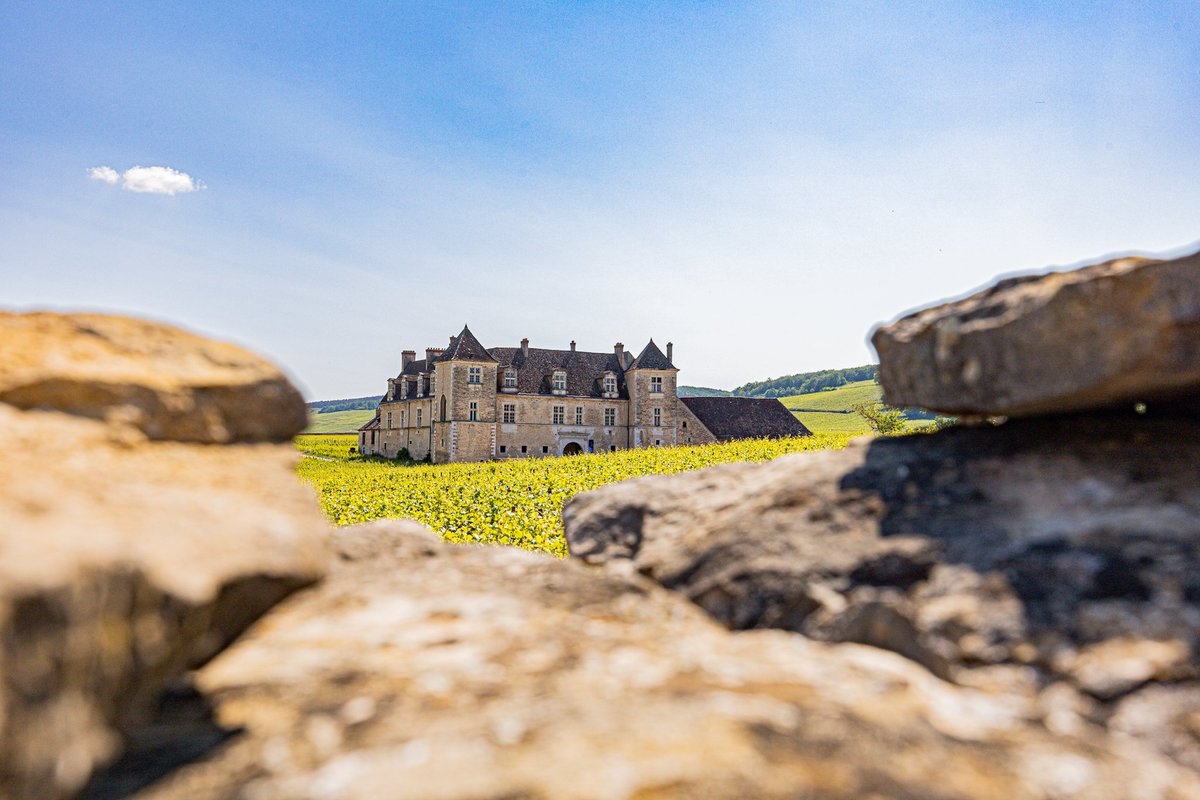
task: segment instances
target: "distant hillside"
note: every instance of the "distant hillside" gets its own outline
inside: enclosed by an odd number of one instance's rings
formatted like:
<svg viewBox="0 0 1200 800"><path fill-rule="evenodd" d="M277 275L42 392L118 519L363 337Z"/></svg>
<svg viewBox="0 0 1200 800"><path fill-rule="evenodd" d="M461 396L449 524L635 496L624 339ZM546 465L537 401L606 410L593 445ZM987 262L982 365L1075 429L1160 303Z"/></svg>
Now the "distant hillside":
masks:
<svg viewBox="0 0 1200 800"><path fill-rule="evenodd" d="M727 390L705 387L701 387L681 385L677 387L677 396L682 397L702 397L725 396L733 396L733 392Z"/></svg>
<svg viewBox="0 0 1200 800"><path fill-rule="evenodd" d="M310 413L310 423L304 433L345 433L354 432L373 417L375 413L373 409L360 409L322 413Z"/></svg>
<svg viewBox="0 0 1200 800"><path fill-rule="evenodd" d="M732 390L732 394L740 396L778 398L815 392L861 381L873 381L877 379L877 365L864 365L857 367L801 373L747 383Z"/></svg>
<svg viewBox="0 0 1200 800"><path fill-rule="evenodd" d="M779 398L781 403L812 431L823 433L838 433L865 434L870 430L865 420L851 408L856 404L881 402L882 388L873 380L863 380L815 392L793 395ZM909 421L910 428L918 428L929 423L935 416L931 413L918 410L907 410L904 415Z"/></svg>
<svg viewBox="0 0 1200 800"><path fill-rule="evenodd" d="M378 405L383 396L369 396L356 398L309 402L308 407L313 413L322 414L346 411L369 409L373 411Z"/></svg>

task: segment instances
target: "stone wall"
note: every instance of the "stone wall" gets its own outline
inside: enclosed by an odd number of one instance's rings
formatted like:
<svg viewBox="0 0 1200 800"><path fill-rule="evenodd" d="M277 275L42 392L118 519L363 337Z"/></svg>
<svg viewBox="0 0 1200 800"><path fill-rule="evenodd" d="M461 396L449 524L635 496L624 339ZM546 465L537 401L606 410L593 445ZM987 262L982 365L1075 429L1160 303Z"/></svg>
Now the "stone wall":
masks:
<svg viewBox="0 0 1200 800"><path fill-rule="evenodd" d="M302 406L299 396L271 366L162 326L0 314L0 682L0 797L22 800L291 800L748 798L1000 800L1194 800L1200 797L1200 581L1200 419L1177 379L1160 395L1151 363L1140 367L1149 401L1114 409L1111 391L1064 392L1072 407L1017 420L856 442L845 449L624 482L573 498L563 512L572 559L560 560L508 548L448 545L409 520L330 530L291 471L297 454L284 440L304 423L280 426L272 398ZM987 295L999 305L935 315L940 363L971 363L951 333L968 325L1054 311L1053 283L1022 282L1017 304L1001 284ZM1126 302L1087 308L1119 340L1127 309L1153 310L1144 273L1128 290L1119 271L1101 271L1105 296ZM985 343L998 365L1053 358L1061 389L1076 365L1069 354L1020 337ZM1194 312L1170 306L1171 373L1200 374ZM937 379L943 397L958 379L982 380L970 370ZM1105 407L1075 408L1083 395L1104 399ZM1112 368L1086 364L1082 380ZM1139 337L1155 321L1138 317Z"/></svg>
<svg viewBox="0 0 1200 800"><path fill-rule="evenodd" d="M626 381L630 398L629 402L631 420L630 447L639 447L666 446L677 444L676 422L678 401L676 395L676 371L636 369L626 373ZM651 377L662 378L663 391L659 393L650 392ZM655 407L661 410L661 424L657 426L653 424Z"/></svg>
<svg viewBox="0 0 1200 800"><path fill-rule="evenodd" d="M697 445L717 442L716 438L685 404L676 400L676 405L678 425L677 435L679 445Z"/></svg>
<svg viewBox="0 0 1200 800"><path fill-rule="evenodd" d="M627 426L628 404L625 400L584 397L560 397L499 394L496 401L497 419L503 420L503 405L516 404L516 424L497 423L497 458L523 458L561 455L564 446L570 442L578 442L586 453L590 439L595 452L607 452L610 448L623 449L628 447L628 431ZM616 409L616 426L604 426L604 409ZM560 425L553 424L553 409L557 406L564 408L564 423ZM584 425L574 425L576 408L584 408ZM528 450L522 454L520 447L525 446Z"/></svg>
<svg viewBox="0 0 1200 800"><path fill-rule="evenodd" d="M430 422L435 411L435 398L424 397L380 404L381 426L377 433L375 449L371 449L369 444L364 454L395 458L401 449L406 448L413 459L422 460L430 451ZM415 424L417 408L421 410L422 424L419 428ZM392 415L392 427L387 427L389 411ZM401 427L401 412L404 413L404 427Z"/></svg>

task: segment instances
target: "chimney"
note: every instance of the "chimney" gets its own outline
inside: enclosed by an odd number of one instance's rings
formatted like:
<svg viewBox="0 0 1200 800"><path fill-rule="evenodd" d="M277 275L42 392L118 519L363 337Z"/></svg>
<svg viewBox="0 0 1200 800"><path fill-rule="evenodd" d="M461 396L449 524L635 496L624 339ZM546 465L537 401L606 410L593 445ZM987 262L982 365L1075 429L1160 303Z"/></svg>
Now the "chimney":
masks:
<svg viewBox="0 0 1200 800"><path fill-rule="evenodd" d="M415 360L415 351L410 350L402 351L401 370L402 371Z"/></svg>
<svg viewBox="0 0 1200 800"><path fill-rule="evenodd" d="M431 363L436 354L440 352L438 348L426 348L426 370L431 372Z"/></svg>
<svg viewBox="0 0 1200 800"><path fill-rule="evenodd" d="M668 342L666 346L666 352L667 360L673 364L673 342Z"/></svg>
<svg viewBox="0 0 1200 800"><path fill-rule="evenodd" d="M577 341L573 340L570 343L570 351L575 353L576 349L576 342Z"/></svg>
<svg viewBox="0 0 1200 800"><path fill-rule="evenodd" d="M614 350L618 363L623 370L625 366L624 349L624 344L619 342L614 345Z"/></svg>
<svg viewBox="0 0 1200 800"><path fill-rule="evenodd" d="M522 354L524 358L528 358L529 346L529 339L524 337L521 341L521 348Z"/></svg>

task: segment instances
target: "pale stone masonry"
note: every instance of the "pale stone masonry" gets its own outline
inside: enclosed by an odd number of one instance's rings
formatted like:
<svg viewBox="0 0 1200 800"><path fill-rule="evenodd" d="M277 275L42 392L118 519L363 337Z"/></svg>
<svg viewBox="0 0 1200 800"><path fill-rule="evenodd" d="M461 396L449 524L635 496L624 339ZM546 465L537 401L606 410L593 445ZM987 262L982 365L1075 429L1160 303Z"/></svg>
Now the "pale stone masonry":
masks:
<svg viewBox="0 0 1200 800"><path fill-rule="evenodd" d="M809 432L776 401L705 397L702 404L689 408L694 398L677 398L677 369L673 363L673 345L668 342L665 353L651 340L636 358L619 343L608 353L578 351L573 341L567 350L532 348L525 338L519 347L485 348L466 326L444 349L426 348L425 359L417 360L415 351L402 351L400 374L390 379L376 416L359 430L359 447L364 454L395 457L404 449L412 459L442 463L531 458L685 444L761 436L803 435ZM764 414L762 404L774 404L776 414Z"/></svg>
<svg viewBox="0 0 1200 800"><path fill-rule="evenodd" d="M671 343L665 353L651 340L636 358L618 343L610 353L578 352L573 341L568 351L532 348L526 338L519 347L484 348L466 326L445 349L427 348L424 359L417 361L415 351L402 352L400 373L390 380L376 417L359 431L361 452L394 458L403 448L417 461L429 455L434 463L530 458L677 444L678 403Z"/></svg>

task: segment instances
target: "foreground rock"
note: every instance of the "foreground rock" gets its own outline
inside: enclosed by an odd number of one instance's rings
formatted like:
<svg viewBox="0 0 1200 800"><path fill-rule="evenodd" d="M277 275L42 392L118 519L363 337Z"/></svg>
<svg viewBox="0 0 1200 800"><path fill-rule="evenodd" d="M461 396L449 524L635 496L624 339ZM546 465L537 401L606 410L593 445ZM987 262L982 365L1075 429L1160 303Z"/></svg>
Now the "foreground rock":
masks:
<svg viewBox="0 0 1200 800"><path fill-rule="evenodd" d="M52 409L97 419L115 420L136 426L152 439L201 442L282 441L300 432L307 423L307 411L302 396L272 364L232 344L212 341L163 324L107 315L0 312L0 402L24 409Z"/></svg>
<svg viewBox="0 0 1200 800"><path fill-rule="evenodd" d="M1020 698L953 687L899 656L871 648L825 645L775 630L731 635L689 604L654 585L511 549L446 546L426 533L377 525L339 534L339 551L351 560L318 587L292 597L199 673L199 687L215 702L217 721L228 729L244 729L206 759L177 771L135 795L143 800L453 798L811 797L834 798L1179 798L1200 796L1196 778L1131 741L1120 741L1094 728L1053 736L1038 722L1040 710Z"/></svg>
<svg viewBox="0 0 1200 800"><path fill-rule="evenodd" d="M764 464L729 465L677 476L638 479L577 496L563 510L570 552L590 563L642 574L683 594L731 628L778 627L829 641L852 641L891 649L962 685L996 686L1038 697L1065 712L1059 723L1069 729L1078 716L1135 734L1181 762L1200 769L1200 692L1195 655L1200 639L1200 420L1095 415L1011 422L999 428L962 429L852 445L844 451L795 455Z"/></svg>
<svg viewBox="0 0 1200 800"><path fill-rule="evenodd" d="M44 800L75 795L95 768L111 760L157 704L165 687L188 668L203 663L282 597L316 579L327 568L326 527L310 493L294 479L295 450L288 444L207 445L147 440L147 435L203 439L278 437L290 429L257 404L282 377L251 357L225 345L187 345L194 338L167 328L114 318L0 314L0 396L6 401L69 411L23 411L0 401L0 710L0 798ZM202 418L195 426L183 419L189 413Z"/></svg>
<svg viewBox="0 0 1200 800"><path fill-rule="evenodd" d="M1120 259L1069 272L1007 279L966 299L918 312L877 330L871 339L880 357L879 374L886 402L897 406L920 407L954 415L1019 416L1175 400L1200 396L1200 254L1165 262L1136 258Z"/></svg>

